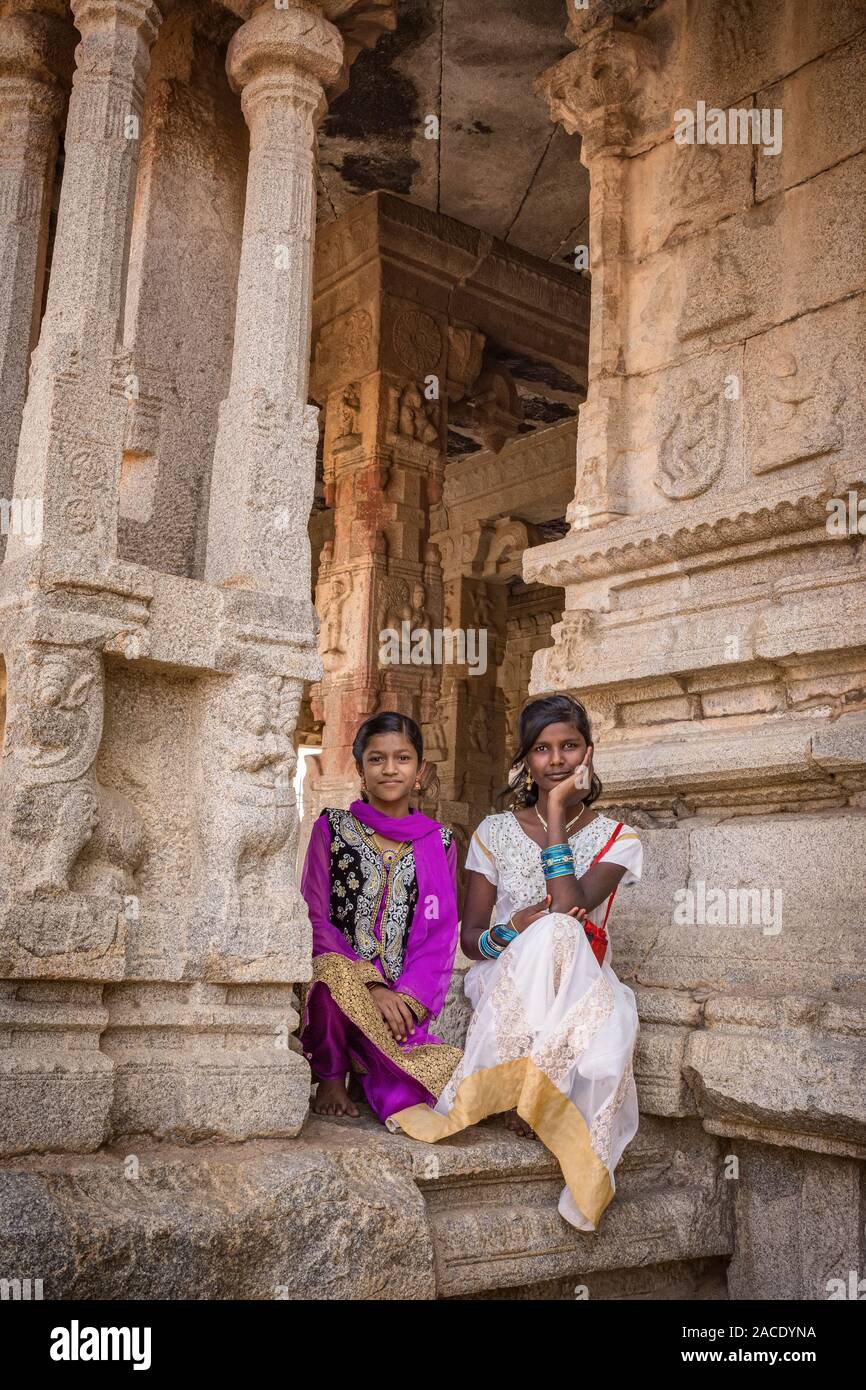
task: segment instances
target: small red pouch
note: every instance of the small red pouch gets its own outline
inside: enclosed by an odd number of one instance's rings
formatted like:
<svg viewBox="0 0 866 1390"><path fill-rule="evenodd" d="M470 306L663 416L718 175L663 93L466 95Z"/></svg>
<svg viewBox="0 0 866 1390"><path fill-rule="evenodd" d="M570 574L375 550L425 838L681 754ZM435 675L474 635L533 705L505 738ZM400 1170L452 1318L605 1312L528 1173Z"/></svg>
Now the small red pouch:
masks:
<svg viewBox="0 0 866 1390"><path fill-rule="evenodd" d="M615 888L608 898L603 923L599 926L589 920L584 922L584 928L594 954L599 964L603 963L608 944L608 939L605 928L616 891ZM617 838L623 826L622 821L616 825L614 832L593 860L592 864L597 863L609 849Z"/></svg>

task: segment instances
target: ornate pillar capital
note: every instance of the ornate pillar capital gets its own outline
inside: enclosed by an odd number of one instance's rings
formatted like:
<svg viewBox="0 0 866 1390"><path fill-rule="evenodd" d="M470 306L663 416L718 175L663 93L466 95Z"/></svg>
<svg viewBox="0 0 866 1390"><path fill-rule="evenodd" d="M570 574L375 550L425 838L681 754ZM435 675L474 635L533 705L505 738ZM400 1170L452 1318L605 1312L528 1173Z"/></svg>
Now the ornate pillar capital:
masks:
<svg viewBox="0 0 866 1390"><path fill-rule="evenodd" d="M583 163L597 154L623 154L634 139L644 79L656 69L656 55L651 43L615 17L608 16L583 37L579 48L538 77L535 88L547 97L551 118L562 123L568 134L579 133L583 139Z"/></svg>
<svg viewBox="0 0 866 1390"><path fill-rule="evenodd" d="M32 0L7 0L0 4L0 119L3 123L5 149L14 153L19 146L52 143L58 132L72 78L75 35L62 0L45 0L37 7Z"/></svg>
<svg viewBox="0 0 866 1390"><path fill-rule="evenodd" d="M229 45L226 65L231 85L241 96L244 114L252 129L255 110L275 99L288 99L289 113L306 120L310 140L327 108L328 93L343 79L346 60L344 45L339 31L318 9L309 7L301 0L287 8L277 8L267 0L234 35Z"/></svg>
<svg viewBox="0 0 866 1390"><path fill-rule="evenodd" d="M149 48L155 38L162 20L162 9L156 0L69 0L76 26L84 37L87 32L100 28L107 28L141 30L143 38Z"/></svg>

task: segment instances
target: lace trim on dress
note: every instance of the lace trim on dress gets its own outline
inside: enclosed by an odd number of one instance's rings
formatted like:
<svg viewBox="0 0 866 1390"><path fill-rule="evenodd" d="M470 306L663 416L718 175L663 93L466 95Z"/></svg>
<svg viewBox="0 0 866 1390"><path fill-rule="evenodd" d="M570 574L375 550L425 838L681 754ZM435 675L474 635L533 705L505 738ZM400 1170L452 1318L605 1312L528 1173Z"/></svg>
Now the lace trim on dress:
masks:
<svg viewBox="0 0 866 1390"><path fill-rule="evenodd" d="M517 910L543 900L547 891L541 864L540 848L529 836L511 811L490 818L489 830L490 850L494 857L500 884ZM596 855L613 833L617 823L609 817L599 814L591 823L570 836L568 840L574 859L574 873L578 878L588 869Z"/></svg>
<svg viewBox="0 0 866 1390"><path fill-rule="evenodd" d="M594 984L567 1012L554 1032L530 1053L531 1059L558 1087L579 1060L589 1044L612 1014L615 1002L614 991L602 974Z"/></svg>
<svg viewBox="0 0 866 1390"><path fill-rule="evenodd" d="M632 1064L630 1060L621 1077L616 1090L597 1114L593 1121L590 1136L590 1144L606 1166L610 1166L612 1131L613 1121L621 1108L634 1081Z"/></svg>
<svg viewBox="0 0 866 1390"><path fill-rule="evenodd" d="M528 1020L521 996L511 971L511 962L505 952L499 960L499 978L490 996L490 1005L493 1012L497 1051L500 1062L506 1062L527 1054L532 1046L534 1035L533 1030Z"/></svg>

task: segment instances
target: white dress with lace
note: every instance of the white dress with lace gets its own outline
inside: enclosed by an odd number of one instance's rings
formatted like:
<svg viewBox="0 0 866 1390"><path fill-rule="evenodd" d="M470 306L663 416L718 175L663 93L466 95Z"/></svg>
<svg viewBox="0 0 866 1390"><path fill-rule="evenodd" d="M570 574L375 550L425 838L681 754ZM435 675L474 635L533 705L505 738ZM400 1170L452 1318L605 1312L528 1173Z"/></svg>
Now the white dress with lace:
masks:
<svg viewBox="0 0 866 1390"><path fill-rule="evenodd" d="M463 1058L434 1108L439 1116L450 1116L449 1133L463 1126L468 1116L495 1113L490 1107L503 1099L511 1103L559 1158L567 1184L558 1203L561 1215L580 1230L593 1230L615 1190L614 1169L637 1129L639 1113L631 1063L639 1024L633 991L618 980L610 964L610 945L600 966L582 925L566 914L551 912L539 918L510 944L497 961L477 961L466 974L465 989L473 1008ZM472 837L465 868L482 874L498 889L493 920L505 923L514 911L543 900L546 894L539 849L511 812L486 817ZM626 824L609 846L617 823L600 814L590 824L568 838L579 878L607 844L601 862L622 864L626 869L619 888L636 883L642 872L642 849L636 832ZM591 919L601 926L610 900L593 911Z"/></svg>

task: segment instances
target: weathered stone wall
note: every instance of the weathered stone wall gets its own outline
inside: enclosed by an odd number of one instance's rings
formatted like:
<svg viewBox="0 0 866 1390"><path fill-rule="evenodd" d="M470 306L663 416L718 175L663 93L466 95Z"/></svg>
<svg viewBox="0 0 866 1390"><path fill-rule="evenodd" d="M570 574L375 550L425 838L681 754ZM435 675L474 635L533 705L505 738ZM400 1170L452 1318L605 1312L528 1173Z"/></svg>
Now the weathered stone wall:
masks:
<svg viewBox="0 0 866 1390"><path fill-rule="evenodd" d="M307 521L315 489L316 411L308 406L317 126L352 57L394 18L378 5L178 5L167 18L152 0L81 0L57 0L0 2L0 336L0 488L44 506L40 535L10 534L0 575L0 1130L1 1274L44 1272L47 1297L475 1297L487 1294L690 1297L733 1296L826 1298L828 1279L864 1269L864 967L861 872L866 776L866 621L861 534L828 528L828 501L863 497L864 421L857 369L863 346L863 3L757 0L598 4L570 13L574 50L541 83L589 170L592 321L568 536L536 546L572 492L570 425L506 444L519 420L506 357L480 361L479 334L518 358L530 327L540 357L568 364L585 339L586 284L455 222L434 253L440 218L397 201L383 257L363 237L366 208L329 233L315 366L326 414L325 487L367 477L366 562L386 579L422 582L460 626L490 624L500 643L483 698L453 680L422 711L433 746L444 750L442 815L466 835L500 779L499 750L532 654L532 689L576 689L594 716L607 797L643 828L647 870L641 889L621 894L612 931L616 968L637 992L642 1024L635 1067L643 1122L617 1173L617 1196L597 1237L564 1229L555 1205L562 1178L548 1153L488 1125L432 1151L369 1125L305 1124L310 1074L291 1037L298 1020L293 984L310 976L310 926L297 888L293 740L304 683L320 679ZM699 103L783 113L779 154L747 144L677 144L674 112ZM325 588L357 559L348 512L340 535L319 526ZM47 304L39 326L52 173L62 131L64 167ZM442 474L448 409L485 451ZM747 926L706 911L709 895L756 891ZM437 1027L456 1043L468 1020L458 972ZM446 384L439 417L415 398L428 358ZM566 604L550 635L533 622L553 592ZM419 289L421 238L440 278ZM356 313L355 257L371 330ZM701 921L677 917L688 888ZM389 287L378 276L387 259L401 262ZM327 592L327 636L342 634ZM404 590L382 590L399 614Z"/></svg>
<svg viewBox="0 0 866 1390"><path fill-rule="evenodd" d="M863 498L866 431L860 379L866 304L862 187L866 171L862 5L668 2L637 22L576 14L571 30L577 50L542 79L554 115L579 134L590 178L593 299L587 404L580 410L577 479L569 536L525 555L524 578L565 587L565 613L554 646L536 655L532 689L573 689L591 708L606 796L644 827L647 873L639 893L622 895L612 932L616 967L638 990L642 1027L636 1066L643 1116L696 1116L739 1160L732 1294L823 1298L826 1276L863 1267L862 1193L866 1137L862 1075L866 1052L866 961L862 899L866 729L863 710L865 614L862 537L828 526L834 499ZM766 141L781 118L781 146L775 155L752 143L681 143L673 135L697 104L767 112ZM784 1194L793 1222L772 1217L776 1189Z"/></svg>

